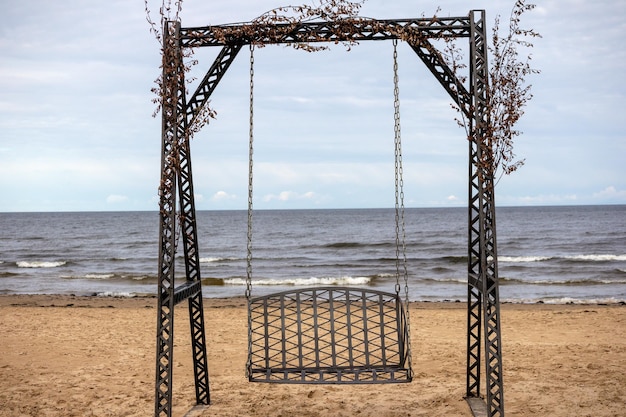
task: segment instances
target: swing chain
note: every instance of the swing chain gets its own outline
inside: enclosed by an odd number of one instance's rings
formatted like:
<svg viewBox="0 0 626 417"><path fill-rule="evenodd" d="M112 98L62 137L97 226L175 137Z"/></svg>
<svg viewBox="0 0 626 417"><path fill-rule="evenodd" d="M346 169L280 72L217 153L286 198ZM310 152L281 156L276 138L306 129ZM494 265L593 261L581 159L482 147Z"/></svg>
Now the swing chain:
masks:
<svg viewBox="0 0 626 417"><path fill-rule="evenodd" d="M395 165L395 198L396 220L396 293L399 294L401 289L400 281L401 270L401 261L400 257L402 254L402 274L404 278L404 286L405 294L408 303L408 275L406 255L406 241L404 205L403 176L401 138L400 111L399 86L397 56L397 40L393 39L393 50L394 116Z"/></svg>
<svg viewBox="0 0 626 417"><path fill-rule="evenodd" d="M254 45L250 43L250 84L249 107L249 165L248 188L247 232L246 280L246 284L245 297L248 303L247 313L248 323L248 358L246 364L246 377L250 377L251 358L252 346L252 326L250 304L252 289L252 260L253 204L253 141L254 137L253 120L253 114L254 68Z"/></svg>
<svg viewBox="0 0 626 417"><path fill-rule="evenodd" d="M397 39L393 39L393 73L394 95L394 131L395 153L395 214L396 236L396 293L399 297L401 289L400 281L401 269L404 280L404 294L405 298L404 302L406 310L406 327L409 340L407 340L408 366L409 371L412 375L412 358L410 339L409 293L406 248L406 239L403 174L401 142L400 107L398 68L397 57ZM402 268L401 265L401 255L402 257Z"/></svg>
<svg viewBox="0 0 626 417"><path fill-rule="evenodd" d="M247 238L247 250L246 285L245 296L248 301L251 297L252 283L252 232L253 200L253 141L254 137L253 122L254 109L253 102L254 80L254 45L250 44L250 85L249 108L249 168L248 185Z"/></svg>

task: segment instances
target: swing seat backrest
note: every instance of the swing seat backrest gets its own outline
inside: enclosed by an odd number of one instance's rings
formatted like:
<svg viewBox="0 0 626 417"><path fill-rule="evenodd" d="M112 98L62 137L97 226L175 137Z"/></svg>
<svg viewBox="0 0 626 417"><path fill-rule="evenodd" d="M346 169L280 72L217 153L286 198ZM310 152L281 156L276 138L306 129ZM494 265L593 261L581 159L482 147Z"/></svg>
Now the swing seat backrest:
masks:
<svg viewBox="0 0 626 417"><path fill-rule="evenodd" d="M385 292L345 287L316 287L283 292L249 299L249 341L248 376L250 381L257 382L290 383L336 383L353 384L410 382L412 377L408 357L408 324L404 307L398 295Z"/></svg>

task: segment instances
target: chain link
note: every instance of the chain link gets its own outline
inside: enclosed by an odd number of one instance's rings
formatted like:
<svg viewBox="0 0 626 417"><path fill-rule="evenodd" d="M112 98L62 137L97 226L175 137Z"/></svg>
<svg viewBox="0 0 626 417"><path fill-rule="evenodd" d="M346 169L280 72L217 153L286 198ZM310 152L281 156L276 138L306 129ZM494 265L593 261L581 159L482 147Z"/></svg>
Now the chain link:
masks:
<svg viewBox="0 0 626 417"><path fill-rule="evenodd" d="M248 209L247 232L247 249L246 286L245 295L247 300L251 298L252 286L252 231L253 224L252 220L253 214L253 160L254 120L254 103L253 99L254 83L254 46L250 44L250 76L249 117L249 166L248 189Z"/></svg>

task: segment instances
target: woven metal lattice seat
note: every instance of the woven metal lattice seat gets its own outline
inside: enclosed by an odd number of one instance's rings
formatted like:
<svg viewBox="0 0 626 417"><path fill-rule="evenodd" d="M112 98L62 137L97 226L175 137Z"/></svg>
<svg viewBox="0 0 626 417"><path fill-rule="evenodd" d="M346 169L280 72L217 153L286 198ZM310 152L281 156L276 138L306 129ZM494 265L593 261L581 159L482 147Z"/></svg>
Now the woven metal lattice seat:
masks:
<svg viewBox="0 0 626 417"><path fill-rule="evenodd" d="M288 291L250 299L249 304L250 317L249 321L250 337L248 367L249 380L255 382L291 383L340 383L353 384L410 382L412 377L409 363L408 326L404 307L398 295L385 292L344 287L322 287Z"/></svg>

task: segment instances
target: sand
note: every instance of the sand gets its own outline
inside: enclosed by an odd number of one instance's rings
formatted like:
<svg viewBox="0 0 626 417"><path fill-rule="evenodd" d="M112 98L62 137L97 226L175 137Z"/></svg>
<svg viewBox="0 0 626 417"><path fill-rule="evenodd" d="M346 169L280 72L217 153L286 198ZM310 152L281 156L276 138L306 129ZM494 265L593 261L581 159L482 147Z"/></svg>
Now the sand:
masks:
<svg viewBox="0 0 626 417"><path fill-rule="evenodd" d="M62 296L0 296L0 416L149 416L154 414L156 298L129 299ZM417 303L411 305L414 381L409 384L363 386L254 384L246 381L244 374L247 338L245 303L243 299L205 300L211 396L212 405L204 409L191 411L195 401L187 310L185 304L177 307L175 320L174 381L173 416L472 416L463 398L465 389L465 305L461 303ZM524 305L504 304L501 310L505 408L507 416L626 416L626 307L621 305Z"/></svg>

